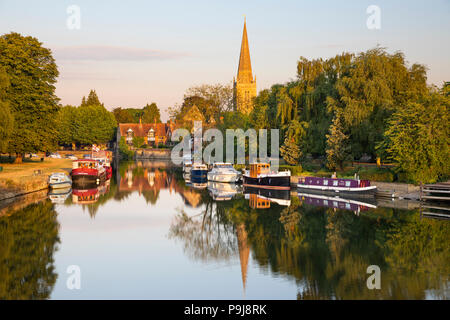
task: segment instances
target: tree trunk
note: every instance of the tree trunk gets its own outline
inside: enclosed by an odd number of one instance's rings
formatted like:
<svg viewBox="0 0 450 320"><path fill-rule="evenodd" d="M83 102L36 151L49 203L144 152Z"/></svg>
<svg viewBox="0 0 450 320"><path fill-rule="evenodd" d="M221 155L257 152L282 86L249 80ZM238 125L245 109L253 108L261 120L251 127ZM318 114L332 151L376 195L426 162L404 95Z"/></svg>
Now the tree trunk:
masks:
<svg viewBox="0 0 450 320"><path fill-rule="evenodd" d="M72 151L75 151L76 149L76 145L73 141L72 143Z"/></svg>
<svg viewBox="0 0 450 320"><path fill-rule="evenodd" d="M23 154L16 153L16 157L14 163L16 164L20 164L22 163L23 155Z"/></svg>

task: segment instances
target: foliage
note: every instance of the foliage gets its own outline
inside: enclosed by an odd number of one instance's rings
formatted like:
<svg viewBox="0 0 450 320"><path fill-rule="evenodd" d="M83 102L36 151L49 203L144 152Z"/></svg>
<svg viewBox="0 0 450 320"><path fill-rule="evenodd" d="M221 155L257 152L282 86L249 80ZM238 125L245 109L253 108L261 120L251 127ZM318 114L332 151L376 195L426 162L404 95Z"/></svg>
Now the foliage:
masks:
<svg viewBox="0 0 450 320"><path fill-rule="evenodd" d="M6 100L6 93L9 86L9 82L8 77L4 68L0 65L0 153L3 153L7 151L10 137L14 126L14 119L8 103Z"/></svg>
<svg viewBox="0 0 450 320"><path fill-rule="evenodd" d="M437 93L432 93L419 102L408 102L393 115L389 122L389 127L386 131L386 147L391 159L398 163L399 169L407 173L410 178L416 182L431 183L439 180L448 177L450 173L450 164L448 160L450 157L450 128L449 121L450 99Z"/></svg>
<svg viewBox="0 0 450 320"><path fill-rule="evenodd" d="M54 254L60 241L58 233L59 225L57 219L57 214L52 203L48 200L38 204L33 204L16 212L12 215L0 217L0 271L0 299L48 299L56 282L57 276L54 264Z"/></svg>
<svg viewBox="0 0 450 320"><path fill-rule="evenodd" d="M64 145L69 145L77 141L76 136L76 119L78 115L78 108L68 105L61 108L60 109L57 116L57 123L58 143Z"/></svg>
<svg viewBox="0 0 450 320"><path fill-rule="evenodd" d="M332 124L330 127L330 134L326 135L327 141L327 147L326 151L327 157L327 167L331 169L335 169L338 167L343 170L344 161L348 160L349 156L348 136L343 132L343 127L340 113L338 113L333 120Z"/></svg>
<svg viewBox="0 0 450 320"><path fill-rule="evenodd" d="M9 152L14 152L21 154L28 152L48 151L56 148L56 125L55 121L58 110L58 99L55 94L55 85L58 72L56 64L50 50L43 47L41 42L30 36L26 37L14 32L0 36L0 66L4 67L8 76L10 84L6 91L6 97L14 117L15 121L8 149Z"/></svg>
<svg viewBox="0 0 450 320"><path fill-rule="evenodd" d="M134 154L134 152L130 150L126 142L124 137L121 137L119 143L119 150L120 158L123 160L133 160Z"/></svg>
<svg viewBox="0 0 450 320"><path fill-rule="evenodd" d="M145 139L144 137L140 137L134 136L132 142L134 147L137 148L141 148L145 143Z"/></svg>
<svg viewBox="0 0 450 320"><path fill-rule="evenodd" d="M90 90L90 92L87 99L83 96L82 101L80 106L87 106L98 105L105 106L103 105L105 104L101 103L95 90Z"/></svg>
<svg viewBox="0 0 450 320"><path fill-rule="evenodd" d="M113 138L117 124L114 115L110 112L106 110L106 108L100 105L87 105L85 106L81 106L76 109L76 117L74 123L75 130L74 135L74 140L81 144L93 144L106 143L113 139Z"/></svg>
<svg viewBox="0 0 450 320"><path fill-rule="evenodd" d="M160 123L161 121L160 117L160 113L159 109L156 104L157 103L152 103L149 105L148 103L143 109L142 122L145 123L152 123L156 122Z"/></svg>
<svg viewBox="0 0 450 320"><path fill-rule="evenodd" d="M128 110L129 109L123 109L119 107L112 110L115 117L117 123L133 123L135 122L133 116Z"/></svg>
<svg viewBox="0 0 450 320"><path fill-rule="evenodd" d="M367 180L375 181L392 182L394 181L395 177L394 173L388 169L384 169L372 168L371 169L361 170L358 173L360 179Z"/></svg>

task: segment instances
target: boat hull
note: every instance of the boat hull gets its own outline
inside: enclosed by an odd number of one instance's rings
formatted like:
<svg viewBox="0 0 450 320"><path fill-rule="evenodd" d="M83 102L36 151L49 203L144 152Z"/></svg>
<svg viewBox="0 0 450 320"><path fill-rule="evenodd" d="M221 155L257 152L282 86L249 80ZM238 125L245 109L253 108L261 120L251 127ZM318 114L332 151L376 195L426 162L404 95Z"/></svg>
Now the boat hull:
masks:
<svg viewBox="0 0 450 320"><path fill-rule="evenodd" d="M352 197L374 197L376 192L377 186L362 187L358 188L353 188L339 187L337 188L321 186L314 186L298 184L297 187L298 191L312 194L327 195L344 195Z"/></svg>
<svg viewBox="0 0 450 320"><path fill-rule="evenodd" d="M207 182L207 175L208 171L206 170L200 170L192 169L191 172L191 182L196 183L202 183Z"/></svg>
<svg viewBox="0 0 450 320"><path fill-rule="evenodd" d="M72 181L63 181L65 182L51 183L50 182L49 187L52 189L60 189L71 188L72 184Z"/></svg>
<svg viewBox="0 0 450 320"><path fill-rule="evenodd" d="M234 183L238 181L239 175L237 174L224 174L208 172L207 177L208 181L219 182L230 183Z"/></svg>
<svg viewBox="0 0 450 320"><path fill-rule="evenodd" d="M290 190L290 176L271 176L259 177L255 178L244 175L243 178L243 185L247 187L262 188L267 189L286 190Z"/></svg>

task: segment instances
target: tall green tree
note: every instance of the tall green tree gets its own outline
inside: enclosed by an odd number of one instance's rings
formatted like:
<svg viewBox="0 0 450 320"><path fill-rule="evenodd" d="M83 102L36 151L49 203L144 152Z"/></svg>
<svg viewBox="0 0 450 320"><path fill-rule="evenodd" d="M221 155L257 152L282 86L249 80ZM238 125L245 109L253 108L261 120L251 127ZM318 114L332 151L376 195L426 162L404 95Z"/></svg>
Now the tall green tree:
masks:
<svg viewBox="0 0 450 320"><path fill-rule="evenodd" d="M326 135L327 139L327 147L326 151L327 159L327 164L328 168L333 169L338 168L343 169L344 161L348 160L350 156L350 151L348 143L348 135L345 134L342 122L342 115L338 112L333 120L332 124L330 127L330 131L328 135Z"/></svg>
<svg viewBox="0 0 450 320"><path fill-rule="evenodd" d="M119 107L114 109L113 108L113 113L118 124L119 123L133 123L135 122L133 117L131 113L127 110L129 109L123 109Z"/></svg>
<svg viewBox="0 0 450 320"><path fill-rule="evenodd" d="M58 143L64 145L72 145L73 148L76 142L77 142L75 134L77 129L76 125L76 121L78 114L78 108L68 105L61 108L60 109L57 116L57 125L58 139Z"/></svg>
<svg viewBox="0 0 450 320"><path fill-rule="evenodd" d="M147 104L143 109L142 122L145 123L152 123L156 122L160 123L161 122L160 115L160 111L155 102L150 104L151 105Z"/></svg>
<svg viewBox="0 0 450 320"><path fill-rule="evenodd" d="M82 101L80 106L101 105L102 107L105 104L101 103L95 90L90 90L90 92L87 99L83 96Z"/></svg>
<svg viewBox="0 0 450 320"><path fill-rule="evenodd" d="M15 152L18 156L15 161L21 162L23 153L28 152L48 151L56 148L56 125L55 121L58 110L58 99L55 94L55 85L58 74L57 66L50 50L44 47L35 37L23 36L14 32L0 36L0 66L4 67L8 76L10 84L6 92L6 99L9 103L15 122L8 148L8 152Z"/></svg>
<svg viewBox="0 0 450 320"><path fill-rule="evenodd" d="M82 144L91 144L106 143L113 139L117 125L114 115L101 105L87 105L85 106L81 106L77 108L77 115L75 121L75 128L74 137L76 141Z"/></svg>
<svg viewBox="0 0 450 320"><path fill-rule="evenodd" d="M387 151L391 159L398 163L399 168L407 173L411 179L417 182L432 183L450 176L450 120L449 116L450 112L450 98L437 93L433 93L418 102L409 102L403 107L398 109L388 122L389 126L385 133L386 139Z"/></svg>
<svg viewBox="0 0 450 320"><path fill-rule="evenodd" d="M8 77L4 68L0 65L0 153L7 152L10 137L14 128L14 119L10 109L8 101L6 100L7 90L9 86L9 82Z"/></svg>

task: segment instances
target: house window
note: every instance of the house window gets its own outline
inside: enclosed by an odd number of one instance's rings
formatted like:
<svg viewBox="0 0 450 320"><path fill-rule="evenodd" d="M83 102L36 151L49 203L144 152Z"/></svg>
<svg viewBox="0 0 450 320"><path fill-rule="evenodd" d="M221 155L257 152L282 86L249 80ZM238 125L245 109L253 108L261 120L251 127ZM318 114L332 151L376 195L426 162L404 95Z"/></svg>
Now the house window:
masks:
<svg viewBox="0 0 450 320"><path fill-rule="evenodd" d="M150 129L148 133L148 140L149 144L150 142L154 142L155 140L155 134L153 129Z"/></svg>
<svg viewBox="0 0 450 320"><path fill-rule="evenodd" d="M126 142L129 144L132 144L133 136L133 130L130 128L127 132Z"/></svg>

